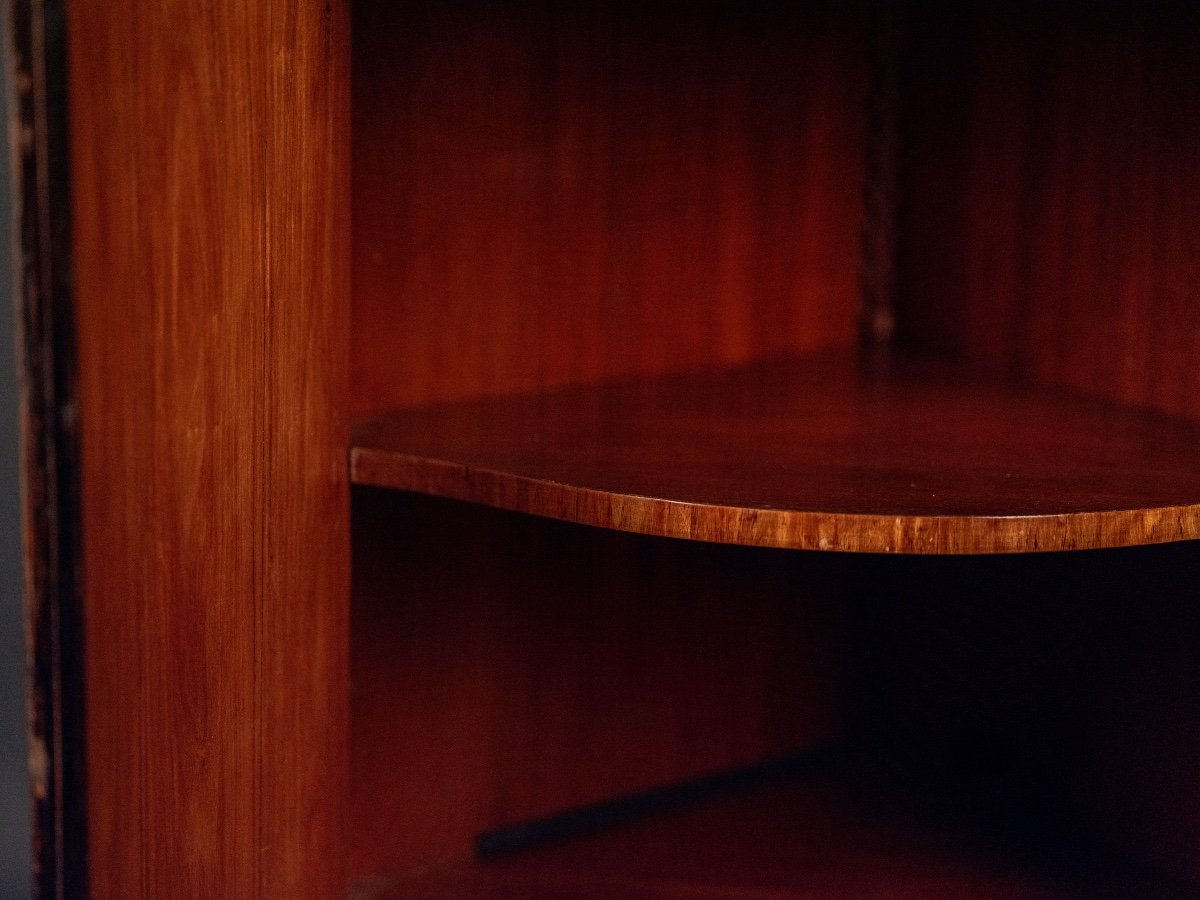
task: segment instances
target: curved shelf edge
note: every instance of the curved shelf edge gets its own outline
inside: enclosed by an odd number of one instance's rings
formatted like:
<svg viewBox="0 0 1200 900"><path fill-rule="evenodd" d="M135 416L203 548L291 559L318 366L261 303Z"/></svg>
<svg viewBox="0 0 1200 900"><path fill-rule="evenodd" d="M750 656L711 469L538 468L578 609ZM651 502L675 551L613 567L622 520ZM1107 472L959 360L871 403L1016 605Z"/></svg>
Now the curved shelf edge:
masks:
<svg viewBox="0 0 1200 900"><path fill-rule="evenodd" d="M351 480L355 484L421 493L585 525L662 537L759 547L840 552L935 555L1003 554L1115 548L1200 539L1200 504L1137 509L1012 516L962 515L881 515L712 505L606 491L385 450L357 447L351 450Z"/></svg>

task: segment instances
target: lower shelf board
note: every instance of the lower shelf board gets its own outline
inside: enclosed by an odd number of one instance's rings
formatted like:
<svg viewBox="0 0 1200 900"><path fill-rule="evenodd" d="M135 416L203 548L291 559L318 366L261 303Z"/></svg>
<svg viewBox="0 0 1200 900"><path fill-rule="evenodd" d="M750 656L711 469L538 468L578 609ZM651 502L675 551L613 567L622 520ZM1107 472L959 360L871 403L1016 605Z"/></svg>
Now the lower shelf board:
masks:
<svg viewBox="0 0 1200 900"><path fill-rule="evenodd" d="M370 879L351 892L354 900L598 900L602 898L669 898L673 900L816 900L825 898L907 900L978 898L1013 900L1158 898L1165 900L1195 896L1194 890L1116 865L1102 855L1049 862L1016 856L982 840L968 839L862 787L850 788L838 781L809 778L731 792L584 835L486 860L458 862L401 877Z"/></svg>

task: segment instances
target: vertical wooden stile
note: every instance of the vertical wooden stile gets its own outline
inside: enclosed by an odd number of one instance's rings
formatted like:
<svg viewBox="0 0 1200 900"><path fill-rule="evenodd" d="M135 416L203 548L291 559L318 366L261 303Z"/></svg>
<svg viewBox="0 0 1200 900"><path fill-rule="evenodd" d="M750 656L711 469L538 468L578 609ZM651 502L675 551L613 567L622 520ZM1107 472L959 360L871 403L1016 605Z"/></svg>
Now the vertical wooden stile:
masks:
<svg viewBox="0 0 1200 900"><path fill-rule="evenodd" d="M83 565L86 588L88 820L94 897L333 897L344 892L342 835L346 756L348 539L345 395L348 268L348 13L344 4L281 0L200 4L155 0L117 4L84 1L68 10L71 152L82 413Z"/></svg>

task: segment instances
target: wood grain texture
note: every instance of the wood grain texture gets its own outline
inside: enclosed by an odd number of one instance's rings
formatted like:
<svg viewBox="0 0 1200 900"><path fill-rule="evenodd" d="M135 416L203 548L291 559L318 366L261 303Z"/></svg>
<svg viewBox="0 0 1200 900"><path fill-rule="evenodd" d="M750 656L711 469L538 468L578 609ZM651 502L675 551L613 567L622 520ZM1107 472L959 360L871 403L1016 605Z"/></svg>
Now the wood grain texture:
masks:
<svg viewBox="0 0 1200 900"><path fill-rule="evenodd" d="M363 423L355 428L351 476L356 482L444 496L610 528L698 540L807 549L913 553L975 553L1078 549L1200 538L1200 473L1195 464L1200 428L1185 421L982 378L941 363L897 360L886 371L861 370L843 354L820 355L719 373L638 380L610 386L413 410Z"/></svg>
<svg viewBox="0 0 1200 900"><path fill-rule="evenodd" d="M216 5L148 0L124 4L80 1L70 8L70 99L81 388L91 890L93 897L334 897L344 892L343 846L347 696L348 497L345 474L348 253L348 11L343 3L235 2Z"/></svg>
<svg viewBox="0 0 1200 900"><path fill-rule="evenodd" d="M751 360L785 352L854 343L858 314L865 102L865 57L861 16L843 5L691 4L416 3L364 2L355 5L352 405L360 412Z"/></svg>
<svg viewBox="0 0 1200 900"><path fill-rule="evenodd" d="M848 557L712 546L606 531L395 491L354 490L355 563L352 644L350 870L353 877L407 871L468 855L479 833L831 742L840 730L843 715L841 586Z"/></svg>
<svg viewBox="0 0 1200 900"><path fill-rule="evenodd" d="M940 5L917 6L912 22L901 230L899 320L902 340L953 352L974 363L1193 418L1200 416L1200 306L1195 295L1200 276L1200 173L1194 149L1200 141L1200 84L1194 74L1200 43L1200 13L1194 4L1085 4L1057 0L1044 4L968 4L948 13Z"/></svg>
<svg viewBox="0 0 1200 900"><path fill-rule="evenodd" d="M910 810L896 795L826 777L790 783L784 782L718 798L574 840L483 863L462 861L404 878L364 882L355 900L519 900L550 896L559 900L651 900L818 900L877 897L917 900L936 897L968 900L1124 900L1130 896L1177 900L1194 896L1187 889L1155 877L1103 865L1096 871L1064 875L1011 857Z"/></svg>

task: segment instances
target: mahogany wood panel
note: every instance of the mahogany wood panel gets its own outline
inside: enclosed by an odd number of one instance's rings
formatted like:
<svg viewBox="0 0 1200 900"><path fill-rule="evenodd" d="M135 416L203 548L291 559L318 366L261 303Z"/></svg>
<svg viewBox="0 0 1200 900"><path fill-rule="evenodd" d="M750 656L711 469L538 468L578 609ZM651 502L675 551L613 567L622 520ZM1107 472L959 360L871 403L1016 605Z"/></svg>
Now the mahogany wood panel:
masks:
<svg viewBox="0 0 1200 900"><path fill-rule="evenodd" d="M905 808L902 800L883 791L816 778L792 783L775 784L725 796L570 841L482 863L461 862L404 878L364 882L355 900L518 900L551 896L560 900L608 900L612 898L679 900L825 900L832 898L957 898L973 900L1124 900L1129 897L1183 900L1194 894L1172 882L1107 865L1093 872L1062 874L1007 855Z"/></svg>
<svg viewBox="0 0 1200 900"><path fill-rule="evenodd" d="M440 499L369 489L355 489L355 561L352 653L350 863L352 877L401 872L468 855L479 833L827 743L839 732L843 713L841 609L848 557L705 545L599 530Z"/></svg>
<svg viewBox="0 0 1200 900"><path fill-rule="evenodd" d="M343 3L241 0L217 5L153 0L116 4L84 1L70 5L70 101L82 421L88 797L92 897L335 897L344 892L343 843L347 713L348 501L345 470L348 255L348 12Z"/></svg>
<svg viewBox="0 0 1200 900"><path fill-rule="evenodd" d="M1200 415L1200 303L1195 302L1200 273L1200 174L1195 149L1200 143L1200 83L1194 73L1200 48L1200 12L1194 4L1056 3L966 4L952 11L931 3L912 17L901 231L899 319L902 340L956 352L972 362L1195 418Z"/></svg>
<svg viewBox="0 0 1200 900"><path fill-rule="evenodd" d="M743 361L795 350L854 343L858 315L865 103L865 61L861 17L848 8L809 4L782 10L766 4L359 3L355 4L353 104L353 407L360 412Z"/></svg>
<svg viewBox="0 0 1200 900"><path fill-rule="evenodd" d="M972 553L1089 548L1200 538L1200 426L1107 403L976 377L952 365L898 359L888 367L860 369L842 354L819 354L724 372L642 379L605 387L465 403L399 413L355 426L351 473L355 482L433 494L616 529L711 541L805 549L916 553Z"/></svg>

